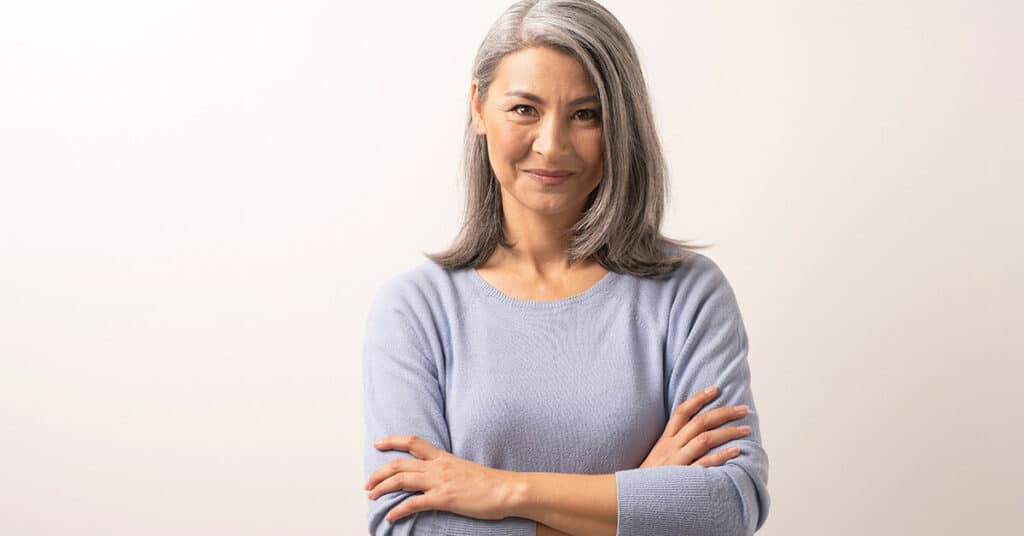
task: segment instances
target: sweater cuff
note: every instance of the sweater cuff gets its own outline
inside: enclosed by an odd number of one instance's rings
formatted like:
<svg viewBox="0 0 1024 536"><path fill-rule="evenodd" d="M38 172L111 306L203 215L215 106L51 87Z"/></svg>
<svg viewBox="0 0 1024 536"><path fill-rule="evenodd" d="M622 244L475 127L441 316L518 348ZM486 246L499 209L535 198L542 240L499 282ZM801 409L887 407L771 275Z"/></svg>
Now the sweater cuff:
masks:
<svg viewBox="0 0 1024 536"><path fill-rule="evenodd" d="M443 534L454 536L498 535L503 536L536 536L537 524L534 520L520 517L508 517L498 520L482 520L468 517L448 512L438 512L447 518L447 523Z"/></svg>
<svg viewBox="0 0 1024 536"><path fill-rule="evenodd" d="M689 534L708 534L712 532L715 513L709 495L707 481L708 468L701 466L659 466L615 471L617 490L617 536L651 536Z"/></svg>

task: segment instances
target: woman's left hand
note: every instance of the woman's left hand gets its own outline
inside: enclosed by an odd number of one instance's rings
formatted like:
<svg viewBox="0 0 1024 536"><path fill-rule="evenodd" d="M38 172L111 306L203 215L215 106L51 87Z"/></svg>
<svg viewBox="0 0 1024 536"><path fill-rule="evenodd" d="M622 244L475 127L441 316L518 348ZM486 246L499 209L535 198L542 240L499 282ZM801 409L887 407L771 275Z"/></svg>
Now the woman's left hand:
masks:
<svg viewBox="0 0 1024 536"><path fill-rule="evenodd" d="M509 516L518 486L515 472L496 469L462 459L414 435L386 436L373 445L380 450L400 450L410 452L416 459L395 459L380 467L372 474L365 487L372 490L368 498L375 499L386 493L399 490L414 491L424 491L423 495L411 496L390 510L386 518L390 522L419 511L434 510L443 510L478 519L497 520Z"/></svg>

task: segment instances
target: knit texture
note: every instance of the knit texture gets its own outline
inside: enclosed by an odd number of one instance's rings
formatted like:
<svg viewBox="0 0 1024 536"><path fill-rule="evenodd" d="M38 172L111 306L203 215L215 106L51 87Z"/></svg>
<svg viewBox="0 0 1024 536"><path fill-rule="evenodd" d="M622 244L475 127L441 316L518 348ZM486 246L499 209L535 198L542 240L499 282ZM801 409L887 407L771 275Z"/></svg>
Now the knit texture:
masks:
<svg viewBox="0 0 1024 536"><path fill-rule="evenodd" d="M748 340L733 289L715 262L698 252L688 252L690 260L661 279L611 272L581 294L554 301L525 301L505 294L484 280L475 269L447 270L429 260L389 280L376 292L367 319L363 358L365 429L364 478L393 458L414 458L408 451L374 449L372 442L384 436L414 434L461 458L495 468L516 471L616 475L618 536L750 535L764 524L771 503L767 489L768 459L762 444L747 358ZM750 425L750 435L713 448L710 453L738 445L742 452L719 467L665 466L637 469L663 432L672 410L712 383L720 393L700 413L722 406L748 405L748 415L722 426ZM438 510L420 512L390 523L383 518L392 508L417 492L398 490L367 501L371 535L536 535L536 522L522 517L480 520Z"/></svg>

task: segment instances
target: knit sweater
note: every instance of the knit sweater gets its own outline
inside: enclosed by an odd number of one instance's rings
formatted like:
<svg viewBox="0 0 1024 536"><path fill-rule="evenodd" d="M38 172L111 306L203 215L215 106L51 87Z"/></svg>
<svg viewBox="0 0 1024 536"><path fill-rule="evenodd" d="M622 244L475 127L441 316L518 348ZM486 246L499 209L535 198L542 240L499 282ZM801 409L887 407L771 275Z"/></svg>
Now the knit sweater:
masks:
<svg viewBox="0 0 1024 536"><path fill-rule="evenodd" d="M389 279L375 294L367 318L363 357L365 436L364 478L394 458L414 458L408 451L375 449L373 441L384 436L414 434L461 458L498 469L513 471L616 475L617 536L750 535L764 524L769 510L768 459L763 447L747 358L748 340L733 289L714 260L691 250L688 261L664 277L642 277L610 271L587 291L554 301L530 301L509 296L487 282L475 269L448 270L429 260ZM719 393L700 413L722 406L748 405L748 414L721 426L750 425L750 434L715 447L709 453L739 445L741 453L719 466L665 466L638 468L665 429L670 414L680 404L714 383ZM390 509L417 492L397 490L368 501L368 525L373 535L536 535L536 521L519 517L483 521L441 510L421 511L392 522L383 519Z"/></svg>

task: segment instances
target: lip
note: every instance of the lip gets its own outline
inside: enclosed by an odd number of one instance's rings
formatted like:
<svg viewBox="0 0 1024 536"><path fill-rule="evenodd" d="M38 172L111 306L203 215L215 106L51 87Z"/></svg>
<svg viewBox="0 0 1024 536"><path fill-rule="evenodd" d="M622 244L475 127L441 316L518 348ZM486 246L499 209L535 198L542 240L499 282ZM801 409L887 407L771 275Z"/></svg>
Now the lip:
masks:
<svg viewBox="0 0 1024 536"><path fill-rule="evenodd" d="M525 171L529 176L543 185L548 186L557 185L567 181L572 174L573 173L569 173L557 175L548 175L542 174L532 171Z"/></svg>
<svg viewBox="0 0 1024 536"><path fill-rule="evenodd" d="M562 177L567 176L572 174L572 171L562 170L554 170L542 169L539 168L535 169L528 169L523 171L531 174L552 177Z"/></svg>

